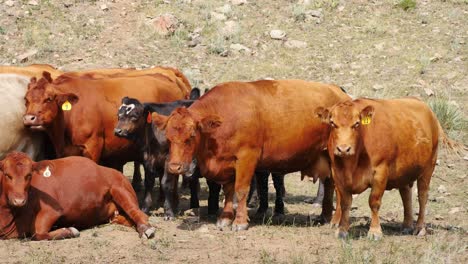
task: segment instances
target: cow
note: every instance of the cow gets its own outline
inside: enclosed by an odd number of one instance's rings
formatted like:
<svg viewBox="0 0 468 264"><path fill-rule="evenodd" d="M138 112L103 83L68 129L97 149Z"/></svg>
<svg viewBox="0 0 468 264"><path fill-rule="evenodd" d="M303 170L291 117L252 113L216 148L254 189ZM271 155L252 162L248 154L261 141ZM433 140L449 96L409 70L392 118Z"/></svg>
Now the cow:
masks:
<svg viewBox="0 0 468 264"><path fill-rule="evenodd" d="M329 127L330 133L327 145L332 167L332 175L337 191L337 209L332 221L332 225L339 225L335 235L340 238L348 237L349 221L349 213L352 201L352 194L358 194L370 188L369 204L371 211L371 222L367 237L373 239L379 239L383 236L379 218L379 212L383 191L398 188L403 202L404 211L403 230L407 232L413 229L412 194L411 190L413 183L417 182L419 206L419 213L414 233L420 235L426 234L424 218L430 181L436 163L439 138L440 134L447 139L435 115L425 103L416 98L408 98L388 100L368 99L361 98L350 101L341 102L331 107L318 107L315 111L316 119L321 121Z"/></svg>
<svg viewBox="0 0 468 264"><path fill-rule="evenodd" d="M123 174L114 169L103 167L84 157L70 157L59 159L34 162L25 153L17 152L11 152L0 163L0 212L2 216L0 220L0 239L31 237L35 240L48 240L79 237L79 230L110 222L131 226L135 226L140 236L149 238L154 236L155 229L148 222L148 216L139 210L136 195L128 181ZM62 228L51 231L55 225Z"/></svg>
<svg viewBox="0 0 468 264"><path fill-rule="evenodd" d="M159 129L164 130L170 146L168 169L170 173L183 173L189 170L189 166L193 158L196 158L202 175L222 185L226 197L223 211L217 220L217 226L222 229L232 224L232 230L246 230L248 226L246 201L250 183L256 168L285 173L299 171L309 175L322 155L326 158L327 126L306 113L313 112L318 106L329 107L338 102L351 99L338 86L298 80L261 80L252 82L228 82L216 86L188 108L179 108L173 111L169 117L153 113L152 120ZM332 202L333 190L330 178L325 178L326 189L321 218L325 221L330 221L333 208ZM234 212L232 206L234 191L239 201L234 221Z"/></svg>
<svg viewBox="0 0 468 264"><path fill-rule="evenodd" d="M45 131L49 136L53 144L58 157L76 155L88 157L94 161L107 166L121 170L126 161L141 160L137 155L137 148L128 140L116 137L114 133L114 124L118 121L115 112L120 104L120 99L127 95L133 96L141 100L149 100L157 102L168 102L184 98L184 95L177 85L168 78L160 74L131 77L119 77L99 79L94 79L62 75L53 81L47 71L39 81L33 78L29 84L25 98L27 110L23 121L24 125L33 130Z"/></svg>
<svg viewBox="0 0 468 264"><path fill-rule="evenodd" d="M138 148L141 156L143 156L143 163L145 171L145 192L142 205L142 210L148 214L152 204L152 196L156 176L160 179L161 186L160 193L160 200L164 200L162 194L164 194L165 200L164 204L166 220L173 219L178 202L177 185L177 179L179 175L168 175L165 169L166 158L168 154L168 145L163 133L159 133L155 136L152 125L150 116L152 112L157 112L164 115L169 115L173 109L183 106L188 107L199 97L199 88L194 88L191 93L190 100L182 100L166 103L146 103L142 104L138 99L134 98L124 97L118 110L118 121L114 130L115 136L126 138L133 141ZM199 172L189 181L191 192L190 208L199 208L198 194L199 182ZM190 174L194 174L193 170Z"/></svg>

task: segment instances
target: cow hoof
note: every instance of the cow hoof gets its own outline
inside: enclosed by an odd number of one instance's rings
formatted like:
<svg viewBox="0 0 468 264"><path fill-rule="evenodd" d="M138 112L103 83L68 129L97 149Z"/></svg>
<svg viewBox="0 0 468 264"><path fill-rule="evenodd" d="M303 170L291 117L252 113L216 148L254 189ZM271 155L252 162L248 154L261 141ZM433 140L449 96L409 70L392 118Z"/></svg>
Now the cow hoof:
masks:
<svg viewBox="0 0 468 264"><path fill-rule="evenodd" d="M272 218L273 223L276 224L280 224L284 223L285 219L285 215L284 214L276 213L275 213Z"/></svg>
<svg viewBox="0 0 468 264"><path fill-rule="evenodd" d="M377 241L382 239L383 237L383 236L382 232L373 232L369 231L367 237L370 241L371 240Z"/></svg>
<svg viewBox="0 0 468 264"><path fill-rule="evenodd" d="M150 209L147 207L143 207L142 206L141 211L148 215L150 214Z"/></svg>
<svg viewBox="0 0 468 264"><path fill-rule="evenodd" d="M175 220L175 217L173 216L167 215L165 216L164 217L164 221L171 221Z"/></svg>
<svg viewBox="0 0 468 264"><path fill-rule="evenodd" d="M144 231L144 237L148 239L153 238L155 234L155 230L156 231L154 227L152 227L148 228L148 229Z"/></svg>
<svg viewBox="0 0 468 264"><path fill-rule="evenodd" d="M403 233L401 234L408 235L412 234L414 229L411 227L403 227L401 232Z"/></svg>
<svg viewBox="0 0 468 264"><path fill-rule="evenodd" d="M75 228L73 227L69 227L71 228L68 228L72 234L72 237L75 238L79 237L80 236L80 232Z"/></svg>
<svg viewBox="0 0 468 264"><path fill-rule="evenodd" d="M414 235L421 236L425 236L427 234L426 229L427 228L423 227L421 228L416 228L414 231Z"/></svg>
<svg viewBox="0 0 468 264"><path fill-rule="evenodd" d="M341 229L337 229L336 233L335 234L336 238L341 239L347 239L348 237L348 232L340 230Z"/></svg>
<svg viewBox="0 0 468 264"><path fill-rule="evenodd" d="M259 210L261 209L257 210L257 211L254 216L254 218L259 219L263 219L265 216L267 212L267 210Z"/></svg>
<svg viewBox="0 0 468 264"><path fill-rule="evenodd" d="M232 231L243 231L248 229L249 225L248 223L244 224L233 224L232 227Z"/></svg>
<svg viewBox="0 0 468 264"><path fill-rule="evenodd" d="M222 219L218 219L216 224L218 229L222 231L227 227L231 225L232 221L231 219L224 218Z"/></svg>
<svg viewBox="0 0 468 264"><path fill-rule="evenodd" d="M312 205L313 208L320 208L323 206L321 205L323 204L314 202Z"/></svg>

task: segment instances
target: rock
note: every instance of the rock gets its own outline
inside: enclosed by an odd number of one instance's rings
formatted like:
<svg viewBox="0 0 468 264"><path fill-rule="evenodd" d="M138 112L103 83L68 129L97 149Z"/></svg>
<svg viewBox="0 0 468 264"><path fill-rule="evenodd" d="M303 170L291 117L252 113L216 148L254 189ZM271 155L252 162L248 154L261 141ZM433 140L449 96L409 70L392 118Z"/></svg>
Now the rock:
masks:
<svg viewBox="0 0 468 264"><path fill-rule="evenodd" d="M449 214L454 214L462 211L462 208L460 207L453 207L455 208L451 208L451 211L450 209Z"/></svg>
<svg viewBox="0 0 468 264"><path fill-rule="evenodd" d="M467 155L462 158L466 161L468 161L468 155Z"/></svg>
<svg viewBox="0 0 468 264"><path fill-rule="evenodd" d="M178 26L179 21L178 20L174 15L170 14L163 14L156 18L153 22L157 33L161 35L169 35L174 33Z"/></svg>
<svg viewBox="0 0 468 264"><path fill-rule="evenodd" d="M441 193L446 193L447 191L446 187L444 185L440 185L437 189L438 192Z"/></svg>
<svg viewBox="0 0 468 264"><path fill-rule="evenodd" d="M195 47L201 43L201 37L197 36L197 37L192 38L187 45L192 48Z"/></svg>
<svg viewBox="0 0 468 264"><path fill-rule="evenodd" d="M215 12L211 12L210 14L211 18L215 20L222 21L226 20L227 18L224 14Z"/></svg>
<svg viewBox="0 0 468 264"><path fill-rule="evenodd" d="M13 7L15 4L15 2L10 0L9 0L5 2L5 5L9 7Z"/></svg>
<svg viewBox="0 0 468 264"><path fill-rule="evenodd" d="M428 88L424 88L424 92L425 92L427 96L431 96L435 95L434 91L432 89Z"/></svg>
<svg viewBox="0 0 468 264"><path fill-rule="evenodd" d="M208 233L209 231L209 229L207 225L204 224L200 226L201 227L196 230L199 232L204 233Z"/></svg>
<svg viewBox="0 0 468 264"><path fill-rule="evenodd" d="M385 87L384 86L380 84L375 84L371 87L374 88L372 89L376 91L381 90Z"/></svg>
<svg viewBox="0 0 468 264"><path fill-rule="evenodd" d="M318 18L322 18L323 14L322 15L322 10L318 9L319 10L310 10L306 12L306 14L311 16L314 17Z"/></svg>
<svg viewBox="0 0 468 264"><path fill-rule="evenodd" d="M63 3L64 7L68 8L74 5L74 1L72 0L67 0L63 1Z"/></svg>
<svg viewBox="0 0 468 264"><path fill-rule="evenodd" d="M231 49L235 51L242 52L240 51L250 52L250 49L247 47L241 44L235 43L230 45L230 49Z"/></svg>
<svg viewBox="0 0 468 264"><path fill-rule="evenodd" d="M239 236L236 237L241 240L246 240L247 238L247 236L243 235Z"/></svg>
<svg viewBox="0 0 468 264"><path fill-rule="evenodd" d="M34 0L30 0L29 2L28 0L28 5L37 6L39 5L38 1Z"/></svg>
<svg viewBox="0 0 468 264"><path fill-rule="evenodd" d="M23 63L27 61L28 61L29 58L35 55L38 51L39 50L34 49L32 50L31 50L25 53L21 54L18 57L17 55L17 59L21 62L19 63Z"/></svg>
<svg viewBox="0 0 468 264"><path fill-rule="evenodd" d="M296 40L288 40L284 43L286 48L294 49L299 48L306 48L307 46L307 42Z"/></svg>
<svg viewBox="0 0 468 264"><path fill-rule="evenodd" d="M216 9L216 11L223 14L227 14L232 12L232 8L231 5L227 4L223 5L223 6Z"/></svg>
<svg viewBox="0 0 468 264"><path fill-rule="evenodd" d="M246 0L231 0L231 2L232 4L237 6L241 5L248 4L248 1Z"/></svg>
<svg viewBox="0 0 468 264"><path fill-rule="evenodd" d="M440 215L435 215L435 219L438 220L445 220L443 219L445 218Z"/></svg>
<svg viewBox="0 0 468 264"><path fill-rule="evenodd" d="M282 40L286 37L286 33L284 31L280 30L271 30L270 33L270 37L273 39L280 40Z"/></svg>
<svg viewBox="0 0 468 264"><path fill-rule="evenodd" d="M233 36L239 32L240 28L238 22L230 20L225 22L225 26L222 29L222 34L225 38L229 38Z"/></svg>
<svg viewBox="0 0 468 264"><path fill-rule="evenodd" d="M102 11L108 11L109 9L107 5L106 4L102 4L100 7Z"/></svg>
<svg viewBox="0 0 468 264"><path fill-rule="evenodd" d="M454 168L455 166L455 164L447 164L447 167L450 168Z"/></svg>

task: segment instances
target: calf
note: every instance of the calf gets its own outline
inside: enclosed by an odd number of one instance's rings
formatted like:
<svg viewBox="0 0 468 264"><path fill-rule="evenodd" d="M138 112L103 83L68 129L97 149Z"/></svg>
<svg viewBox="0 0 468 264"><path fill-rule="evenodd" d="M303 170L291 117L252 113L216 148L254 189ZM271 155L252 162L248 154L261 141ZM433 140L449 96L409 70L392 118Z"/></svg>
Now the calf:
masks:
<svg viewBox="0 0 468 264"><path fill-rule="evenodd" d="M348 236L349 222L349 212L352 201L352 194L360 193L371 187L369 200L372 216L368 237L378 239L382 237L382 232L379 219L379 211L383 194L387 190L398 188L403 201L404 212L403 229L408 230L413 229L413 217L411 199L413 182L417 181L419 206L419 214L416 226L415 233L419 235L425 234L425 228L424 217L430 180L436 163L439 135L445 136L435 115L426 104L415 98L384 100L360 99L339 103L328 109L321 107L316 109L317 116L325 123L329 125L330 133L328 141L328 152L331 159L333 176L338 195L337 200L337 209L331 224L340 224L336 235L341 238Z"/></svg>
<svg viewBox="0 0 468 264"><path fill-rule="evenodd" d="M179 175L169 174L165 168L166 159L169 151L169 147L166 139L163 133L158 132L157 128L153 128L151 122L151 113L156 112L163 115L169 115L176 107L189 107L199 96L199 90L195 87L191 93L190 98L193 100L181 100L168 103L148 103L142 104L137 99L125 97L122 100L122 104L118 111L118 122L114 131L117 136L126 138L135 142L144 160L145 176L145 191L142 210L148 213L152 205L152 192L155 182L156 175L160 178L161 186L160 194L164 194L165 198L164 206L165 210L166 220L170 219L174 217L174 212L178 204L177 185ZM190 208L199 208L198 194L199 180L199 172L193 165L191 170L188 174L194 174L190 181L191 198L190 203Z"/></svg>
<svg viewBox="0 0 468 264"><path fill-rule="evenodd" d="M34 162L25 154L20 152L11 152L0 163L0 239L31 237L35 240L45 240L71 238L80 236L78 230L110 222L131 226L135 225L140 236L153 237L155 230L148 224L148 216L138 209L137 197L127 179L119 172L113 169L99 166L89 159L82 157L72 157ZM51 231L54 226L64 227Z"/></svg>

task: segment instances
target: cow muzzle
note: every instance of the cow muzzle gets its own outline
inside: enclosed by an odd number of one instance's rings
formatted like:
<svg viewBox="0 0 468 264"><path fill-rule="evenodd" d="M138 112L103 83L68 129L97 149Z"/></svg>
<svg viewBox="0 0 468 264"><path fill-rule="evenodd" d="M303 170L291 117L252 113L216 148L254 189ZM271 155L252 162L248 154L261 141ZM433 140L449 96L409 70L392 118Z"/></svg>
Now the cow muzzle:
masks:
<svg viewBox="0 0 468 264"><path fill-rule="evenodd" d="M184 164L182 163L169 163L168 167L168 171L173 174L183 174L188 170L188 166L184 166Z"/></svg>
<svg viewBox="0 0 468 264"><path fill-rule="evenodd" d="M114 129L114 133L116 136L123 137L124 137L128 135L127 131L123 130L120 128L116 128Z"/></svg>
<svg viewBox="0 0 468 264"><path fill-rule="evenodd" d="M9 198L9 204L14 207L21 207L25 205L27 201L27 196L15 195L10 197Z"/></svg>
<svg viewBox="0 0 468 264"><path fill-rule="evenodd" d="M23 125L31 129L38 130L43 130L44 128L42 124L40 124L39 119L36 115L27 114L23 116Z"/></svg>
<svg viewBox="0 0 468 264"><path fill-rule="evenodd" d="M347 156L352 155L354 154L354 150L350 145L342 144L340 145L338 145L335 150L335 155L340 156Z"/></svg>

